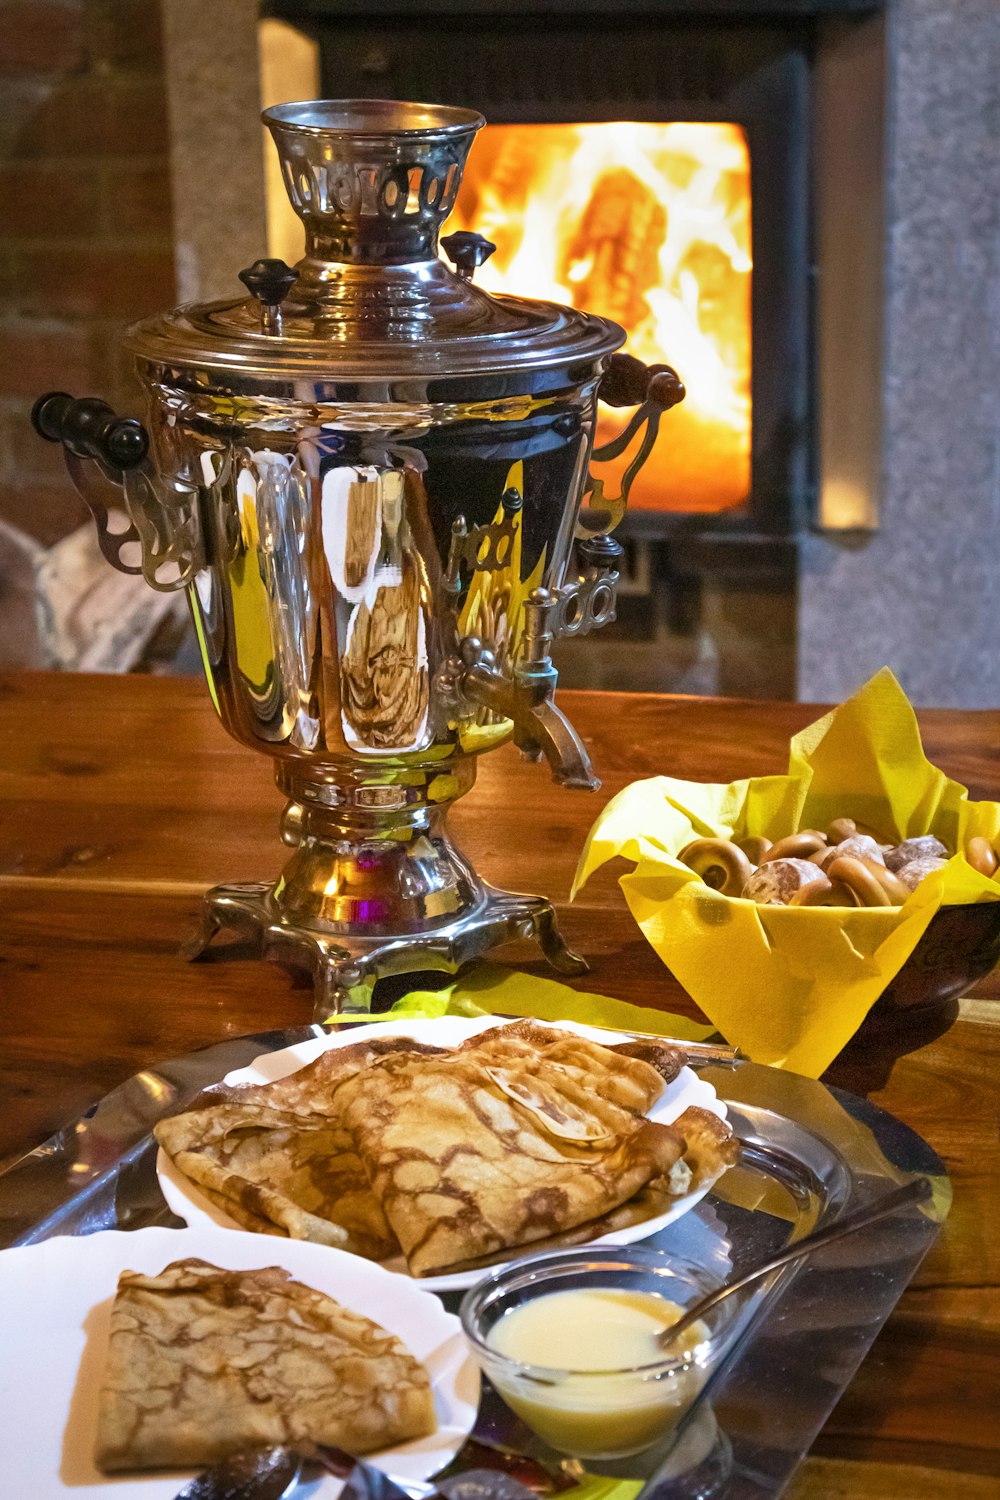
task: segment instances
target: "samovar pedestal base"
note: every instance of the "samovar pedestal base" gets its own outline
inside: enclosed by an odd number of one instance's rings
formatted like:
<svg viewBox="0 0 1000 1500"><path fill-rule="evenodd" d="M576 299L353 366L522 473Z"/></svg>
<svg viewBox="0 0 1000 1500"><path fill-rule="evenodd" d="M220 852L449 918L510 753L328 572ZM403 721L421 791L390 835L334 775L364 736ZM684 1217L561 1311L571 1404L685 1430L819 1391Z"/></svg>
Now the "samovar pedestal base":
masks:
<svg viewBox="0 0 1000 1500"><path fill-rule="evenodd" d="M557 927L553 905L546 898L510 893L484 885L481 901L449 923L422 932L359 938L340 934L328 935L288 920L274 898L274 887L266 882L215 886L206 893L201 927L181 952L190 961L202 956L220 930L232 928L254 936L258 957L271 958L311 972L314 985L314 1019L320 1022L338 1014L369 1012L372 988L378 979L423 969L452 972L502 943L517 939L535 939L552 967L566 976L587 973L588 963L568 947Z"/></svg>

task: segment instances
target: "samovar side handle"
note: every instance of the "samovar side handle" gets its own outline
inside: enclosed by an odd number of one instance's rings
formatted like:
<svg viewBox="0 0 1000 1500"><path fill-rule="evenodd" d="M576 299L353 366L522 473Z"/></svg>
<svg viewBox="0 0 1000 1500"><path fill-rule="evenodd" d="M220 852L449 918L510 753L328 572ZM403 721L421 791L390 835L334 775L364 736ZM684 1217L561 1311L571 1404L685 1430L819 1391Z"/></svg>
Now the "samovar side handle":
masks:
<svg viewBox="0 0 1000 1500"><path fill-rule="evenodd" d="M149 585L160 592L173 592L186 587L204 563L198 520L188 491L168 498L149 462L150 437L140 420L117 415L109 404L95 397L75 398L64 392L48 392L36 401L30 415L35 432L48 441L62 443L67 470L74 486L94 518L101 553L116 570L129 575L142 574ZM129 518L128 528L115 534L109 530L109 507L123 507ZM131 542L141 545L142 566L133 566L122 561L121 552ZM161 577L165 565L174 570L168 579Z"/></svg>
<svg viewBox="0 0 1000 1500"><path fill-rule="evenodd" d="M671 366L663 364L648 365L627 353L614 353L597 389L600 400L614 407L637 406L636 410L626 426L617 437L593 450L592 461L600 463L620 456L641 428L646 427L639 448L623 474L620 494L612 498L605 495L603 481L589 473L585 486L577 536L601 536L612 532L623 518L632 484L651 453L663 413L683 401L686 394L683 382Z"/></svg>

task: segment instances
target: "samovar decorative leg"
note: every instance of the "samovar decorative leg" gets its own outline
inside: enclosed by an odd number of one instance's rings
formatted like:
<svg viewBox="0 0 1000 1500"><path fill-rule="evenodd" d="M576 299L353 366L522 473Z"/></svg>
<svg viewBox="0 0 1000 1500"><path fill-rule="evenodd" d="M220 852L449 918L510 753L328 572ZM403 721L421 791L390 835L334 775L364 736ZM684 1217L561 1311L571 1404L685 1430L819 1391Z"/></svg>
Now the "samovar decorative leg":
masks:
<svg viewBox="0 0 1000 1500"><path fill-rule="evenodd" d="M197 929L179 950L179 956L188 961L195 961L203 955L219 932L227 928L236 928L256 939L257 957L263 952L262 924L267 918L264 904L271 888L266 882L214 886L204 894L200 924Z"/></svg>
<svg viewBox="0 0 1000 1500"><path fill-rule="evenodd" d="M433 970L453 972L503 943L520 939L537 941L544 956L560 974L575 975L587 972L587 962L568 947L558 928L552 904L546 898L516 894L484 886L476 909L434 931L380 939L349 936L331 937L288 922L283 915L273 887L261 882L215 887L207 892L200 927L180 953L190 961L201 957L220 930L235 929L254 938L256 954L311 972L314 986L314 1020L323 1021L334 1015L371 1010L371 993L377 979L412 971Z"/></svg>

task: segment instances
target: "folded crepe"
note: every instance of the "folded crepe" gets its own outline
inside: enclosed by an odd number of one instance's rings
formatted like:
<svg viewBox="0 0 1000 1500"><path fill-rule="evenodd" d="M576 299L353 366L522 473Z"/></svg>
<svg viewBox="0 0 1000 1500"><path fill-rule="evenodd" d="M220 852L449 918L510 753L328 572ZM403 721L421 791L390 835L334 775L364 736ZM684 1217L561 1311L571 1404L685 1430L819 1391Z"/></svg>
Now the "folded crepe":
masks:
<svg viewBox="0 0 1000 1500"><path fill-rule="evenodd" d="M235 1220L252 1230L331 1245L378 1261L398 1251L398 1246L347 1131L323 1115L302 1116L250 1102L222 1104L195 1110L161 1121L154 1128L154 1135L180 1171Z"/></svg>
<svg viewBox="0 0 1000 1500"><path fill-rule="evenodd" d="M513 1056L537 1067L559 1065L591 1078L598 1067L606 1074L603 1084L617 1102L639 1114L645 1112L686 1062L682 1049L658 1041L636 1041L606 1045L527 1019L481 1031L456 1048L437 1047L406 1037L388 1037L329 1048L310 1064L283 1079L264 1085L242 1085L221 1091L219 1096L238 1103L260 1103L270 1108L307 1116L338 1114L333 1100L339 1087L385 1058L402 1054L432 1058L472 1052L480 1055Z"/></svg>
<svg viewBox="0 0 1000 1500"><path fill-rule="evenodd" d="M580 1245L649 1221L667 1212L680 1197L709 1187L739 1158L739 1144L728 1125L711 1111L691 1105L673 1124L672 1128L683 1136L683 1156L676 1161L666 1176L654 1179L628 1200L595 1219L532 1243L532 1253L543 1253ZM485 1267L507 1258L509 1252L502 1251L481 1258L473 1263L476 1268ZM462 1269L472 1268L469 1262Z"/></svg>
<svg viewBox="0 0 1000 1500"><path fill-rule="evenodd" d="M683 1152L683 1136L671 1127L647 1120L611 1096L623 1093L637 1099L644 1081L653 1098L663 1087L659 1073L642 1060L616 1057L594 1042L542 1067L534 1051L526 1056L497 1030L448 1055L428 1057L402 1051L381 1058L340 1085L335 1093L339 1117L351 1134L370 1181L415 1277L453 1270L501 1250L516 1248L592 1221L629 1199L650 1181L667 1176ZM615 1089L614 1078L619 1071L630 1082L624 1090Z"/></svg>
<svg viewBox="0 0 1000 1500"><path fill-rule="evenodd" d="M237 1104L261 1104L268 1108L306 1117L324 1116L334 1117L336 1112L333 1100L338 1086L366 1069L380 1058L402 1052L425 1056L449 1055L451 1049L430 1046L405 1037L388 1037L331 1047L311 1063L282 1079L263 1085L240 1085L220 1088L216 1093L220 1099Z"/></svg>
<svg viewBox="0 0 1000 1500"><path fill-rule="evenodd" d="M361 1456L436 1430L429 1376L400 1341L375 1323L293 1279L279 1267L248 1271L220 1270L198 1259L172 1263L156 1276L123 1272L112 1310L108 1358L100 1397L96 1462L103 1471L209 1465L244 1448L314 1441Z"/></svg>
<svg viewBox="0 0 1000 1500"><path fill-rule="evenodd" d="M505 1026L492 1028L469 1039L458 1049L487 1061L513 1061L536 1077L557 1068L564 1079L572 1079L577 1086L591 1088L599 1080L604 1097L639 1116L646 1113L662 1092L665 1084L677 1076L685 1062L683 1051L664 1042L645 1041L605 1044L526 1019Z"/></svg>
<svg viewBox="0 0 1000 1500"><path fill-rule="evenodd" d="M690 1182L684 1191L706 1188L712 1184L739 1159L740 1146L728 1123L711 1111L699 1106L689 1106L674 1122L674 1126L684 1137L683 1163L690 1174Z"/></svg>

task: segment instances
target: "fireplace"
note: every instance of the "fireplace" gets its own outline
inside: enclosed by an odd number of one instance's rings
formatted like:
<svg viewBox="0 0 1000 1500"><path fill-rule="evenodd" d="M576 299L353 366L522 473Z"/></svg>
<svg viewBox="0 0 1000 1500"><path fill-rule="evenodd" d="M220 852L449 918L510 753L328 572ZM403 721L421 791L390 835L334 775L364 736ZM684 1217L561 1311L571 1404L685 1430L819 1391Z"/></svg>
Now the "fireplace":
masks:
<svg viewBox="0 0 1000 1500"><path fill-rule="evenodd" d="M559 666L564 683L837 700L888 661L917 703L972 707L1000 699L993 599L998 566L995 305L998 287L995 123L998 34L996 0L645 0L384 0L262 0L272 10L262 29L295 25L291 65L264 77L264 104L323 92L404 95L478 103L494 124L730 123L745 132L751 189L751 487L745 505L718 511L633 509L618 624L601 635L601 667L563 642ZM89 578L110 578L93 540L84 567L55 553L82 522L55 450L30 434L30 405L47 386L104 394L126 412L140 411L117 350L125 323L175 303L234 295L234 270L271 251L295 259L265 225L261 140L254 85L261 22L257 0L167 0L146 8L107 0L108 27L77 45L10 52L11 105L0 153L11 209L5 227L11 269L0 310L0 616L5 660L18 665L91 661L79 601ZM111 640L125 616L146 630L152 598L138 580L133 598L113 600L101 665L123 669L136 659ZM71 651L53 647L52 609L82 628ZM69 171L74 189L71 250L60 183ZM31 33L23 5L8 29Z"/></svg>
<svg viewBox="0 0 1000 1500"><path fill-rule="evenodd" d="M653 364L669 349L672 363L684 370L689 397L671 419L667 440L658 443L630 492L632 512L716 514L741 510L750 496L751 384L751 257L749 152L745 130L730 122L626 122L486 125L470 161L450 227L480 231L497 246L477 278L490 292L537 296L609 316L627 331L629 352ZM603 407L596 442L607 442L620 428L620 416ZM623 471L630 454L624 454L615 466Z"/></svg>
<svg viewBox="0 0 1000 1500"><path fill-rule="evenodd" d="M878 6L847 0L774 0L764 4L623 1L616 6L479 0L395 0L372 22L369 6L350 0L268 0L266 10L316 39L319 89L326 96L406 97L474 106L487 116L449 229L476 229L498 247L477 275L484 287L581 305L622 322L639 357L675 363L689 387L686 404L670 415L618 534L627 550L618 624L585 652L566 642L559 668L567 685L795 694L798 540L810 526L831 521L819 453L840 482L841 524L873 523L878 433L856 440L879 397L878 335L851 325L814 290L814 244L849 206L824 197L837 173L818 166L815 121L824 112L825 54ZM878 134L878 121L852 101L850 69L836 78L838 104ZM824 431L816 377L832 373L835 422ZM853 434L847 486L838 449ZM827 335L820 359L816 322Z"/></svg>

